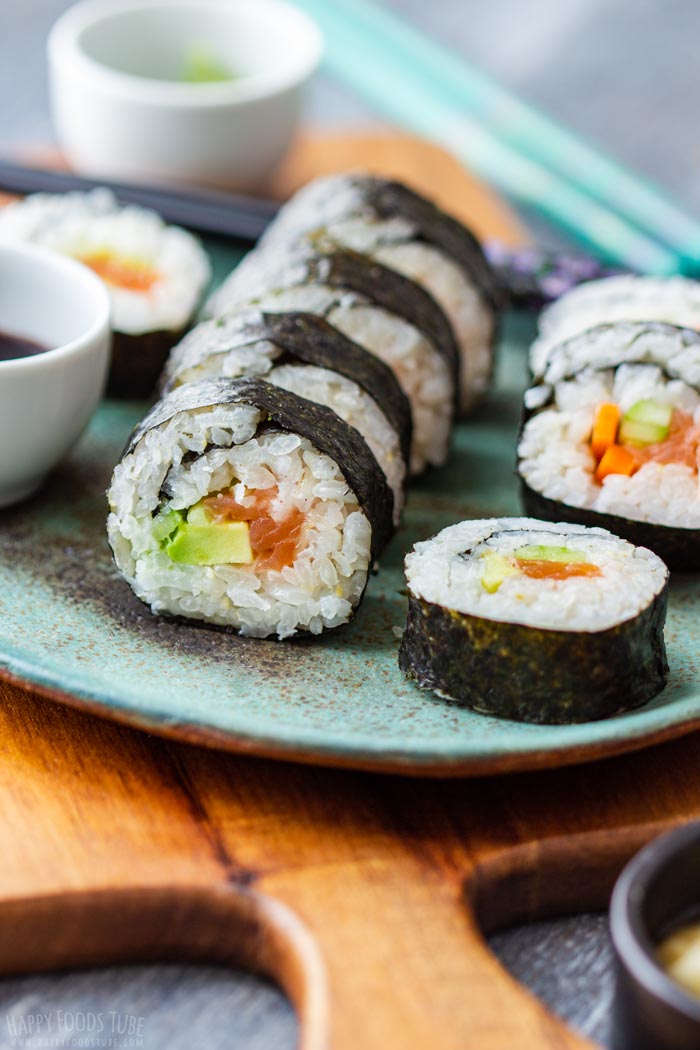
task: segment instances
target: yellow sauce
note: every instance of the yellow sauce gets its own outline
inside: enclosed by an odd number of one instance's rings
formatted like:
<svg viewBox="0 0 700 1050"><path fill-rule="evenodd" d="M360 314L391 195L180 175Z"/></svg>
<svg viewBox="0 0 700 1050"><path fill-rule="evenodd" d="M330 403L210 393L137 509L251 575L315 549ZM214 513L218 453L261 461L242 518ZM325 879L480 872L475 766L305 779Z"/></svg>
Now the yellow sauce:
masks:
<svg viewBox="0 0 700 1050"><path fill-rule="evenodd" d="M692 995L700 998L700 921L680 928L666 938L657 948L657 955L662 967L668 975Z"/></svg>

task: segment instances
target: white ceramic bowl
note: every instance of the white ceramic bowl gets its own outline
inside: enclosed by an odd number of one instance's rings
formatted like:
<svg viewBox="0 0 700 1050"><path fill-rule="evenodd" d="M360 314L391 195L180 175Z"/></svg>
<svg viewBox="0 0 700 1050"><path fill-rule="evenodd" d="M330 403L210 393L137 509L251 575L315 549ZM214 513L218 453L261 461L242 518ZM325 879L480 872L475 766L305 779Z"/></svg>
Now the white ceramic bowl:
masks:
<svg viewBox="0 0 700 1050"><path fill-rule="evenodd" d="M69 9L52 28L48 44L51 101L56 135L72 167L91 176L147 181L191 182L229 189L251 189L267 178L286 152L298 122L302 90L319 63L323 40L314 22L296 8L280 0L84 0ZM192 48L201 47L226 68L241 74L235 80L213 83L179 82L184 57Z"/></svg>
<svg viewBox="0 0 700 1050"><path fill-rule="evenodd" d="M110 300L105 286L86 266L65 257L32 246L0 246L0 331L26 338L50 348L33 356L0 361L0 506L6 506L29 496L71 448L87 424L98 403L106 381L110 346Z"/></svg>

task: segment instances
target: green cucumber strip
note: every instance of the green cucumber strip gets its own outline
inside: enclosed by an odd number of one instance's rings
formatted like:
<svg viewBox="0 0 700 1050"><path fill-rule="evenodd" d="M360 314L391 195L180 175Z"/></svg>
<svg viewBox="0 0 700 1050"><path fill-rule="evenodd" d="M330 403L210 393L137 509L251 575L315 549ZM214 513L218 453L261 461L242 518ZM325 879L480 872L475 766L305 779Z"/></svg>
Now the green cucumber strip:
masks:
<svg viewBox="0 0 700 1050"><path fill-rule="evenodd" d="M673 410L670 405L651 399L644 399L636 402L624 415L622 419L664 428L669 428Z"/></svg>
<svg viewBox="0 0 700 1050"><path fill-rule="evenodd" d="M619 434L619 443L642 447L648 445L663 442L668 435L669 427L641 421L636 421L625 417L620 425Z"/></svg>
<svg viewBox="0 0 700 1050"><path fill-rule="evenodd" d="M586 553L561 546L537 545L527 545L515 551L513 556L518 560L538 560L564 563L577 562L586 562L590 559Z"/></svg>
<svg viewBox="0 0 700 1050"><path fill-rule="evenodd" d="M152 528L152 535L156 542L161 545L167 541L182 524L184 520L183 511L171 510L159 513L154 520Z"/></svg>
<svg viewBox="0 0 700 1050"><path fill-rule="evenodd" d="M205 507L203 501L201 501L191 507L187 512L187 525L206 526L211 523L212 518Z"/></svg>

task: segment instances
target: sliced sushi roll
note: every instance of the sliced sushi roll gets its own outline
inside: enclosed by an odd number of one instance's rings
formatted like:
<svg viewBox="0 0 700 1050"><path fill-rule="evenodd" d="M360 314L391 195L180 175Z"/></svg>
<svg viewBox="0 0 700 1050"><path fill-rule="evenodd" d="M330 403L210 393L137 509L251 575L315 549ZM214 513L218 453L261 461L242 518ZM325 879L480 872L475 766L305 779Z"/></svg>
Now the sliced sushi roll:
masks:
<svg viewBox="0 0 700 1050"><path fill-rule="evenodd" d="M633 545L602 529L521 518L499 518L462 522L415 546L404 562L409 596L408 619L399 654L400 668L421 686L486 714L539 723L573 723L608 717L647 702L664 688L668 671L663 634L667 603L668 569L653 552Z"/></svg>
<svg viewBox="0 0 700 1050"><path fill-rule="evenodd" d="M606 323L645 321L666 322L680 327L700 330L700 282L680 276L666 278L628 275L615 275L602 279L585 282L561 297L540 313L538 325L540 334L530 348L530 367L533 375L540 376L546 366L549 354L558 344L584 330Z"/></svg>
<svg viewBox="0 0 700 1050"><path fill-rule="evenodd" d="M551 352L543 377L526 392L524 421L518 447L518 465L524 506L528 513L552 520L600 524L637 543L650 547L673 568L700 570L700 485L698 473L700 438L700 334L666 324L641 322L599 326L572 337Z"/></svg>
<svg viewBox="0 0 700 1050"><path fill-rule="evenodd" d="M287 638L299 632L319 633L348 621L362 598L370 568L392 533L392 494L377 463L361 435L329 409L258 379L212 379L178 388L160 401L137 427L113 476L109 492L108 535L119 572L153 611L229 627L249 636Z"/></svg>
<svg viewBox="0 0 700 1050"><path fill-rule="evenodd" d="M359 430L378 462L392 490L394 501L394 523L398 526L403 507L411 438L411 407L392 371L386 364L315 315L302 313L268 314L253 312L201 322L171 352L164 374L168 389L210 377L263 377L269 382L333 409L345 422Z"/></svg>
<svg viewBox="0 0 700 1050"><path fill-rule="evenodd" d="M156 213L136 206L121 206L107 189L61 195L37 194L0 209L0 242L30 242L78 259L95 271L106 283L112 301L113 347L107 392L117 397L146 397L152 392L168 353L190 324L210 276L210 266L206 254L196 238L181 228L165 225Z"/></svg>
<svg viewBox="0 0 700 1050"><path fill-rule="evenodd" d="M478 241L467 228L403 184L367 174L341 174L317 178L297 193L282 209L261 240L259 249L273 251L306 233L323 232L337 242L368 256L419 284L434 297L450 321L461 355L460 412L469 412L488 390L493 370L498 307L495 280Z"/></svg>
<svg viewBox="0 0 700 1050"><path fill-rule="evenodd" d="M280 251L273 260L269 252L251 252L207 304L211 316L252 309L268 313L304 312L319 315L348 338L373 353L392 369L411 406L413 428L410 469L416 475L429 466L443 465L448 454L459 380L459 355L450 326L430 295L415 283L363 256L319 238L286 252Z"/></svg>

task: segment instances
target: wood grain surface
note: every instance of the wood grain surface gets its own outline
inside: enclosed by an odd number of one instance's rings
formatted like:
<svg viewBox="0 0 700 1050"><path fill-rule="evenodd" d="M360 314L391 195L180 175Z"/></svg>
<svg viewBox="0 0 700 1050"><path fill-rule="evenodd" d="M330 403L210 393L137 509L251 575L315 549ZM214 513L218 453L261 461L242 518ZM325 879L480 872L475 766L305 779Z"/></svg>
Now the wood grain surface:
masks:
<svg viewBox="0 0 700 1050"><path fill-rule="evenodd" d="M187 959L245 966L278 980L299 1011L303 1050L453 1050L572 1050L590 1045L567 1029L505 972L484 943L482 931L515 921L605 905L615 874L629 855L658 830L700 814L700 741L696 736L612 761L555 772L486 779L442 782L319 769L222 754L137 733L0 683L0 971L8 974L132 960ZM506 222L507 213L468 179L460 184L459 201L475 217L493 206ZM358 166L372 164L355 143ZM302 154L289 170L306 171Z"/></svg>
<svg viewBox="0 0 700 1050"><path fill-rule="evenodd" d="M487 949L481 932L515 921L605 905L615 875L627 857L661 828L700 814L700 742L695 736L610 762L563 771L470 781L421 781L324 770L229 756L158 739L96 719L3 685L0 689L0 788L3 804L0 820L0 972L14 973L142 959L189 959L245 966L275 978L289 995L300 1015L304 1050L423 1047L527 1050L586 1046L509 977Z"/></svg>

